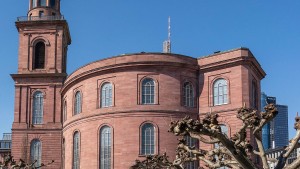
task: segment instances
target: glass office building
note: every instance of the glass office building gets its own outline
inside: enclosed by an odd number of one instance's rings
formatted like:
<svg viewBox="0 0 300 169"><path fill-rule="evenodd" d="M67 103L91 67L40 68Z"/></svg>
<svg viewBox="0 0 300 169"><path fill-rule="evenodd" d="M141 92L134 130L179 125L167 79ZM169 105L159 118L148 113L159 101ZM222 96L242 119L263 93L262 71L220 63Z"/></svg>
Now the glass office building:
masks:
<svg viewBox="0 0 300 169"><path fill-rule="evenodd" d="M262 129L262 137L263 145L266 150L271 148L282 147L288 144L288 106L284 105L280 105L276 103L276 97L271 97L262 92L261 97L261 110L264 111L264 106L271 103L275 104L278 111L278 115L271 121L265 125Z"/></svg>

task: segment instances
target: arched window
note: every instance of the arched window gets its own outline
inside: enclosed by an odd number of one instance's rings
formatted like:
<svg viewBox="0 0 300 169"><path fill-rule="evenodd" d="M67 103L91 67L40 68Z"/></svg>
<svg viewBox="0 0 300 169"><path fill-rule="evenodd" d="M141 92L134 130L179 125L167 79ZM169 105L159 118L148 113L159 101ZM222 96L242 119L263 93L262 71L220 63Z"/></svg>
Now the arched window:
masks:
<svg viewBox="0 0 300 169"><path fill-rule="evenodd" d="M101 88L101 107L108 107L112 106L112 84L110 83L104 83Z"/></svg>
<svg viewBox="0 0 300 169"><path fill-rule="evenodd" d="M194 107L194 90L192 84L189 82L185 82L183 86L183 105L187 107Z"/></svg>
<svg viewBox="0 0 300 169"><path fill-rule="evenodd" d="M56 1L54 0L50 0L50 7L55 7L56 3Z"/></svg>
<svg viewBox="0 0 300 169"><path fill-rule="evenodd" d="M250 97L252 97L251 101L252 103L252 107L256 109L258 108L258 94L257 85L255 81L252 81L252 96Z"/></svg>
<svg viewBox="0 0 300 169"><path fill-rule="evenodd" d="M198 148L198 140L189 136L185 136L186 143L189 147L193 147ZM190 162L187 162L185 168L186 169L198 169L198 161L194 161Z"/></svg>
<svg viewBox="0 0 300 169"><path fill-rule="evenodd" d="M62 142L62 169L65 169L65 140L63 137Z"/></svg>
<svg viewBox="0 0 300 169"><path fill-rule="evenodd" d="M146 123L142 126L141 131L141 154L144 155L153 155L155 152L155 129L152 123Z"/></svg>
<svg viewBox="0 0 300 169"><path fill-rule="evenodd" d="M226 125L222 124L220 125L221 129L221 132L226 135L229 136L228 129L228 127ZM222 167L217 168L219 169L228 169L228 167L224 166ZM215 147L215 148L219 148L219 146L216 142ZM218 159L217 155L216 158L217 159Z"/></svg>
<svg viewBox="0 0 300 169"><path fill-rule="evenodd" d="M41 142L38 140L36 139L32 141L30 147L30 156L31 162L37 161L36 162L34 165L36 167L42 166L41 165L41 155L42 157L41 152L42 154L41 146Z"/></svg>
<svg viewBox="0 0 300 169"><path fill-rule="evenodd" d="M67 103L65 100L63 103L63 122L67 120Z"/></svg>
<svg viewBox="0 0 300 169"><path fill-rule="evenodd" d="M38 42L35 46L34 62L34 69L43 69L45 66L45 44L42 42Z"/></svg>
<svg viewBox="0 0 300 169"><path fill-rule="evenodd" d="M219 79L215 81L213 85L213 91L214 101L214 105L218 105L227 104L228 102L228 85L226 80L224 79Z"/></svg>
<svg viewBox="0 0 300 169"><path fill-rule="evenodd" d="M43 93L39 91L38 91L34 93L33 98L33 104L32 108L33 106L32 119L32 124L42 124L43 122L43 104L44 100L43 97Z"/></svg>
<svg viewBox="0 0 300 169"><path fill-rule="evenodd" d="M78 131L77 130L74 134L73 139L73 168L71 169L80 169L80 135Z"/></svg>
<svg viewBox="0 0 300 169"><path fill-rule="evenodd" d="M150 78L147 78L142 81L142 104L154 104L155 102L155 84L154 80Z"/></svg>
<svg viewBox="0 0 300 169"><path fill-rule="evenodd" d="M40 6L47 6L47 0L40 0Z"/></svg>
<svg viewBox="0 0 300 169"><path fill-rule="evenodd" d="M81 113L81 109L82 99L81 94L78 90L75 95L74 110L74 115L80 114Z"/></svg>
<svg viewBox="0 0 300 169"><path fill-rule="evenodd" d="M32 0L32 8L38 7L37 6L37 0Z"/></svg>
<svg viewBox="0 0 300 169"><path fill-rule="evenodd" d="M109 126L105 126L101 128L100 133L100 169L111 169L111 135L111 128Z"/></svg>

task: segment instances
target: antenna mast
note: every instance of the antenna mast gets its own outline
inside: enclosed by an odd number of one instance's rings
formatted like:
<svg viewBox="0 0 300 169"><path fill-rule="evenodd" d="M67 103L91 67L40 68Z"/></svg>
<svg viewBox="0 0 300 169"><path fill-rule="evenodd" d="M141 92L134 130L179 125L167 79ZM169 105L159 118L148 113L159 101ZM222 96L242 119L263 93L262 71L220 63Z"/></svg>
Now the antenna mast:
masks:
<svg viewBox="0 0 300 169"><path fill-rule="evenodd" d="M166 53L171 53L171 19L169 15L168 20L168 38L167 40L163 42L163 52Z"/></svg>

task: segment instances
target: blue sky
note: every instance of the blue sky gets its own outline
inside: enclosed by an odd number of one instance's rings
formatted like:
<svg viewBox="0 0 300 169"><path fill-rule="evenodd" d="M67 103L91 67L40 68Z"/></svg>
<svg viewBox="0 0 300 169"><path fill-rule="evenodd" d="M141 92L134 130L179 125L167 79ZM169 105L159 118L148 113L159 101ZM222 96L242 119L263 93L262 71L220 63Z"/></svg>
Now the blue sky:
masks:
<svg viewBox="0 0 300 169"><path fill-rule="evenodd" d="M290 136L294 134L293 126L295 113L300 110L300 70L299 66L300 60L299 52L300 46L300 0L281 1L277 0L268 1L254 0L249 1L233 0L224 1L218 0L186 0L185 2L176 0L61 0L61 10L69 24L72 40L68 55L68 73L72 72L79 67L92 61L125 53L144 52L162 52L162 43L167 37L167 18L171 15L172 29L172 52L195 57L207 55L217 51L222 51L240 47L249 47L268 75L262 82L262 90L269 95L277 97L277 103L289 105ZM1 23L0 32L0 55L1 59L0 66L0 86L2 90L0 96L0 134L4 132L10 132L14 109L14 83L9 74L17 73L18 39L18 34L14 24L18 16L26 16L28 9L28 0L11 0L1 2L0 19Z"/></svg>

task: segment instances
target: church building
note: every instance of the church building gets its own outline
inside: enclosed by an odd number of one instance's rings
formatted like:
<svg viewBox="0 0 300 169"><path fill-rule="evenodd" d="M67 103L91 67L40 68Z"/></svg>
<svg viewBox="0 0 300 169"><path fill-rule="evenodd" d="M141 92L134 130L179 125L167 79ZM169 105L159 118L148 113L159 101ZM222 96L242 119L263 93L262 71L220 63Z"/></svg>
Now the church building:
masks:
<svg viewBox="0 0 300 169"><path fill-rule="evenodd" d="M167 153L170 158L174 160L177 143L177 137L168 132L170 122L188 116L198 120L204 114L211 111L219 113L219 120L228 136L232 136L240 127L242 122L236 119L236 110L246 104L256 108L260 108L260 82L266 74L256 59L248 48L239 48L197 58L173 53L138 53L115 56L90 63L79 68L68 76L66 72L67 58L72 60L72 56L67 56L68 47L71 43L71 37L68 24L60 11L60 0L29 0L30 6L26 17L19 17L16 22L19 38L18 71L11 75L15 83L14 121L12 127L12 154L15 159L23 159L29 162L37 160L36 166L53 160L56 162L45 168L54 169L125 169L133 165L136 159L141 159L148 155ZM198 164L189 164L186 169L196 169Z"/></svg>

